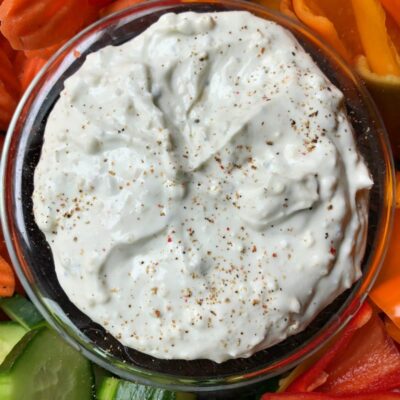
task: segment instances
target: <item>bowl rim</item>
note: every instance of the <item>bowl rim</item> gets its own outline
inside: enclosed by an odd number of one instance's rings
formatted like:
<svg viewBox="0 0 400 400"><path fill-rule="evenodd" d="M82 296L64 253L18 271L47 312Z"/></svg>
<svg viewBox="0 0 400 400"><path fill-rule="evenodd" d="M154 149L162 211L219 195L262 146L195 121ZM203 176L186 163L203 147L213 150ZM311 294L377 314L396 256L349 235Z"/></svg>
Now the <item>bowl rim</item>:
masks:
<svg viewBox="0 0 400 400"><path fill-rule="evenodd" d="M0 212L1 222L7 247L15 271L29 297L50 325L71 345L91 361L127 380L134 380L140 383L159 386L167 389L203 392L233 389L256 383L276 376L290 369L322 348L334 335L342 330L356 313L368 294L376 278L385 256L393 223L395 184L393 159L387 134L383 122L371 97L360 79L355 73L330 46L324 43L318 35L299 23L278 12L267 7L241 0L153 0L134 5L100 19L80 32L64 44L48 61L31 83L19 103L8 128L1 159ZM135 373L126 370L126 365L111 355L99 352L97 348L65 326L65 322L49 309L48 303L30 284L19 261L13 241L7 209L9 202L6 189L7 174L13 164L9 159L9 155L12 136L21 113L38 83L54 62L65 53L72 54L76 43L89 34L94 35L97 28L106 23L111 23L142 11L147 15L157 11L167 11L171 8L183 5L220 5L254 12L279 23L283 21L290 26L298 29L326 53L333 56L334 60L353 81L365 104L366 103L380 133L380 143L386 154L384 161L387 169L384 204L384 211L377 230L384 230L370 263L376 266L368 270L366 275L361 278L363 282L358 289L339 317L327 322L318 336L311 339L310 343L284 360L280 360L268 367L249 373L238 374L229 377L197 378L178 377L170 374L157 372L134 366Z"/></svg>

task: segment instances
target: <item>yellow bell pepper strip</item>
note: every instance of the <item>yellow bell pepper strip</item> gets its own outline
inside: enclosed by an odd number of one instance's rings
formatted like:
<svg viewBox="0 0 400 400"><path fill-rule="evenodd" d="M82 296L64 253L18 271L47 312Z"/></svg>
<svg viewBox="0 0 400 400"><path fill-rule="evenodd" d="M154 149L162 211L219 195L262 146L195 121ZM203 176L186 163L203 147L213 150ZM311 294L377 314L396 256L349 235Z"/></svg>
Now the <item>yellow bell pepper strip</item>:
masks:
<svg viewBox="0 0 400 400"><path fill-rule="evenodd" d="M293 8L297 17L306 25L316 32L328 42L342 57L348 61L351 61L351 56L341 40L335 27L331 21L326 17L320 7L318 6L317 1L305 0L293 0Z"/></svg>
<svg viewBox="0 0 400 400"><path fill-rule="evenodd" d="M400 208L397 208L395 212L393 231L391 237L387 254L381 271L374 286L369 295L371 299L393 322L400 329L400 243ZM397 197L399 196L399 189L398 187ZM400 177L398 173L396 177ZM396 180L399 184L399 179Z"/></svg>
<svg viewBox="0 0 400 400"><path fill-rule="evenodd" d="M400 208L400 171L396 171L396 187L395 202L395 206L396 208Z"/></svg>
<svg viewBox="0 0 400 400"><path fill-rule="evenodd" d="M276 10L278 11L280 8L280 0L255 0L255 2L265 6L271 9Z"/></svg>
<svg viewBox="0 0 400 400"><path fill-rule="evenodd" d="M396 77L392 75L381 76L371 71L367 60L363 55L357 58L355 67L360 76L363 78L381 114L388 132L392 148L393 154L395 159L400 160L400 120L399 115L400 93L400 77Z"/></svg>
<svg viewBox="0 0 400 400"><path fill-rule="evenodd" d="M388 34L385 22L386 20L385 12L378 0L351 0L358 29L366 57L371 70L379 75L391 75L400 76L400 59L394 46Z"/></svg>
<svg viewBox="0 0 400 400"><path fill-rule="evenodd" d="M400 344L400 328L397 327L390 319L386 318L385 319L385 328L387 332L392 339L399 344Z"/></svg>
<svg viewBox="0 0 400 400"><path fill-rule="evenodd" d="M394 19L399 26L400 26L400 0L380 0L383 6L386 10Z"/></svg>
<svg viewBox="0 0 400 400"><path fill-rule="evenodd" d="M294 11L293 7L292 0L281 0L280 5L280 11L287 16L292 18L298 21L298 19Z"/></svg>

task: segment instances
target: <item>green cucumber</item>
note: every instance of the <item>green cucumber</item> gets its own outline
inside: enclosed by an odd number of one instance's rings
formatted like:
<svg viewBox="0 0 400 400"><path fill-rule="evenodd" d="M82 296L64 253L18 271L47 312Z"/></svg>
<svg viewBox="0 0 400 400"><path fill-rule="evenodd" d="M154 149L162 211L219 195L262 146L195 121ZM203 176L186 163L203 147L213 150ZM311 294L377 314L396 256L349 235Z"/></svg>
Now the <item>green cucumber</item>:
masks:
<svg viewBox="0 0 400 400"><path fill-rule="evenodd" d="M197 399L195 395L187 393L179 393L137 384L127 381L109 377L104 379L98 391L97 396L97 400L192 400Z"/></svg>
<svg viewBox="0 0 400 400"><path fill-rule="evenodd" d="M45 322L42 316L31 302L25 298L15 294L12 298L5 298L0 300L0 308L6 313L9 318L18 323L27 329L33 329L44 325Z"/></svg>
<svg viewBox="0 0 400 400"><path fill-rule="evenodd" d="M91 365L82 355L67 344L53 331L47 328L39 328L28 332L10 352L0 367L0 400L92 400L94 383Z"/></svg>
<svg viewBox="0 0 400 400"><path fill-rule="evenodd" d="M92 366L94 377L96 392L100 389L100 387L105 379L112 376L110 372L93 363Z"/></svg>
<svg viewBox="0 0 400 400"><path fill-rule="evenodd" d="M0 365L12 349L20 340L26 333L27 329L23 327L19 324L13 321L8 321L0 323Z"/></svg>

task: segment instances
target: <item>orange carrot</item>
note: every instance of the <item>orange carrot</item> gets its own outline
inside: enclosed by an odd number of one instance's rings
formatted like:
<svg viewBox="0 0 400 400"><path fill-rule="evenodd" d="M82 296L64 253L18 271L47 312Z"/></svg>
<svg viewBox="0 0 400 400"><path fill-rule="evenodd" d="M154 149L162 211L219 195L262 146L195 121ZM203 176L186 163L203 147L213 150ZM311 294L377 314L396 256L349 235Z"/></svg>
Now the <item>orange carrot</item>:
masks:
<svg viewBox="0 0 400 400"><path fill-rule="evenodd" d="M7 39L0 33L0 49L5 52L5 53L10 61L13 61L14 57L15 59L16 52L10 45Z"/></svg>
<svg viewBox="0 0 400 400"><path fill-rule="evenodd" d="M21 68L19 78L21 86L22 91L25 91L33 79L45 64L47 60L37 57L33 58L25 58Z"/></svg>
<svg viewBox="0 0 400 400"><path fill-rule="evenodd" d="M3 34L9 41L11 45L14 49L25 50L33 50L45 48L53 45L71 37L89 23L96 19L98 12L98 8L89 4L88 0L38 0L34 1L28 0L4 0L0 7L0 18L1 24L0 29Z"/></svg>
<svg viewBox="0 0 400 400"><path fill-rule="evenodd" d="M15 288L15 277L12 268L9 263L5 261L3 257L0 256L0 296L3 297L10 297L14 294Z"/></svg>
<svg viewBox="0 0 400 400"><path fill-rule="evenodd" d="M49 59L58 49L64 45L67 40L65 40L51 46L40 49L32 50L28 50L24 51L24 55L25 54L27 58L36 58Z"/></svg>
<svg viewBox="0 0 400 400"><path fill-rule="evenodd" d="M7 90L3 82L0 81L0 131L6 131L15 109L17 105L17 101Z"/></svg>
<svg viewBox="0 0 400 400"><path fill-rule="evenodd" d="M100 10L100 14L102 17L124 9L136 4L143 2L143 0L118 0Z"/></svg>
<svg viewBox="0 0 400 400"><path fill-rule="evenodd" d="M14 68L10 57L13 57L6 45L3 42L0 46L0 80L6 87L8 92L13 96L18 96L20 91L19 85L17 80L15 74Z"/></svg>
<svg viewBox="0 0 400 400"><path fill-rule="evenodd" d="M5 44L0 42L0 131L6 131L10 120L17 105L20 93L20 85L15 72L13 64L9 57L13 56Z"/></svg>

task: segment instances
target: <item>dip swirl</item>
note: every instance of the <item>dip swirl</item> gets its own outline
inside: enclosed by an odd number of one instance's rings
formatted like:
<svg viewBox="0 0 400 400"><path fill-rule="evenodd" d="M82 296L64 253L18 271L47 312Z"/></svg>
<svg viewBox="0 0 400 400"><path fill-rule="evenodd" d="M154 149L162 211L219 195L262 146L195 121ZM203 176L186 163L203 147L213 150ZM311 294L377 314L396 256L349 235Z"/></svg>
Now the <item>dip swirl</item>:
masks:
<svg viewBox="0 0 400 400"><path fill-rule="evenodd" d="M35 219L51 247L58 279L71 302L125 345L162 359L209 359L217 362L248 356L303 330L323 308L358 279L366 240L368 213L368 191L372 183L367 169L355 146L352 127L345 112L343 94L331 84L290 32L276 24L243 12L166 14L143 33L119 47L107 47L89 55L79 70L65 82L65 87L47 120L41 157L35 173L33 200Z"/></svg>

